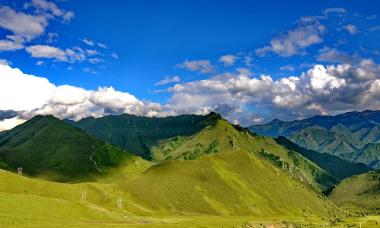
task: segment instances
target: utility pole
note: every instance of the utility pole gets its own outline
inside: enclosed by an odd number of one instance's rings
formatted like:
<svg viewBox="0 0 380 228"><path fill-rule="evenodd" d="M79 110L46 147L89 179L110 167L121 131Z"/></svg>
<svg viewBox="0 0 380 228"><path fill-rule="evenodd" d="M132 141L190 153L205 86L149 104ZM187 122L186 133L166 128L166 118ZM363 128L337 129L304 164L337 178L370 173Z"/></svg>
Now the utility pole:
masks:
<svg viewBox="0 0 380 228"><path fill-rule="evenodd" d="M87 191L86 190L82 190L81 195L81 203L87 203Z"/></svg>
<svg viewBox="0 0 380 228"><path fill-rule="evenodd" d="M22 176L23 172L23 168L21 166L17 168L17 174L20 176Z"/></svg>

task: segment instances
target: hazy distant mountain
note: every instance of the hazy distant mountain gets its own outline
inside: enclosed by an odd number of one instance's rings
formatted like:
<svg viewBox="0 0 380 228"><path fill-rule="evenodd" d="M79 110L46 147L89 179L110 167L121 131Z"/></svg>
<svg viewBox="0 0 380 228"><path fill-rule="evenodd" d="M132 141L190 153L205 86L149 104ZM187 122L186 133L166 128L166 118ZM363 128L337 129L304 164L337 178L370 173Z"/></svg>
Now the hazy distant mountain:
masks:
<svg viewBox="0 0 380 228"><path fill-rule="evenodd" d="M258 134L275 137L284 136L301 146L310 149L323 153L328 153L339 156L348 160L356 162L362 162L375 168L379 168L380 154L380 146L376 146L376 143L380 143L380 111L368 111L359 112L350 112L335 116L316 116L302 120L286 122L278 120L274 120L268 124L252 126L250 129Z"/></svg>

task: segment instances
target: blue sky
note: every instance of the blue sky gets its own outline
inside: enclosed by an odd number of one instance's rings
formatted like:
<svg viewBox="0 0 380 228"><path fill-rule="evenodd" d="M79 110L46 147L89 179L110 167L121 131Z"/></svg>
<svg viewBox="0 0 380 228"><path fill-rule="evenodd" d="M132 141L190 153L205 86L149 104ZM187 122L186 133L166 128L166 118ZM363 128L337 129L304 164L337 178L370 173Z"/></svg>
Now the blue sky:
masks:
<svg viewBox="0 0 380 228"><path fill-rule="evenodd" d="M1 0L0 8L0 59L13 69L19 68L23 73L46 78L56 87L68 85L88 91L98 91L100 87L112 88L116 91L133 96L146 107L152 104L162 106L149 111L140 112L129 109L102 106L103 110L95 115L105 115L110 108L113 113L130 111L137 114L162 115L188 113L201 113L213 110L220 111L226 118L246 125L268 121L274 118L290 119L301 118L317 114L333 114L346 111L379 108L372 100L378 95L374 92L371 98L358 92L356 88L364 83L359 76L351 76L363 70L366 75L374 74L376 78L366 79L368 84L360 90L368 91L379 75L378 67L380 47L380 4L375 1L176 1L90 1L53 1L43 0L15 1ZM332 65L324 77L310 71L318 63L326 70ZM32 111L21 106L14 107L0 103L0 110ZM31 17L31 25L17 21L17 13ZM289 83L281 79L293 80L292 76L298 78L296 87L281 88ZM343 93L333 101L327 93L336 94ZM342 95L351 91L350 100ZM76 118L83 115L70 114L69 117ZM347 72L341 75L340 68L344 68ZM218 89L218 84L229 87ZM360 101L353 100L357 96L361 97Z"/></svg>

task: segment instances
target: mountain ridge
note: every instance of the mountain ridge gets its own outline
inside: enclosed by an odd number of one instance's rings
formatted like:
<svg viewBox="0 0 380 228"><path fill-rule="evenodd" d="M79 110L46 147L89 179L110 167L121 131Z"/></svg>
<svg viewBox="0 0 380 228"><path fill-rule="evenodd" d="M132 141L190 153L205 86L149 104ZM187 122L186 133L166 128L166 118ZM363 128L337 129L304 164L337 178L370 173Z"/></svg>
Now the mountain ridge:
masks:
<svg viewBox="0 0 380 228"><path fill-rule="evenodd" d="M283 121L272 121L267 124L251 126L250 130L259 134L273 137L284 136L302 147L324 153L328 153L335 155L353 162L362 162L374 168L378 168L378 160L380 156L380 147L374 146L370 148L371 152L366 152L366 144L380 143L380 111L367 110L362 112L349 112L334 116L317 116L311 117L301 120L296 120L287 122ZM365 157L369 153L373 155L370 157ZM378 148L375 152L373 148Z"/></svg>

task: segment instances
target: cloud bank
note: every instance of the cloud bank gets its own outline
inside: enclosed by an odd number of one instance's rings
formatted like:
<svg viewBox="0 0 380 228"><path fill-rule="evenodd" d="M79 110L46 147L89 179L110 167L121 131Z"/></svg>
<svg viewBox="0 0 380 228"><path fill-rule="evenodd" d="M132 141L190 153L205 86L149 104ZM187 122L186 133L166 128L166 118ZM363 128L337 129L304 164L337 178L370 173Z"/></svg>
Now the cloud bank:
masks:
<svg viewBox="0 0 380 228"><path fill-rule="evenodd" d="M227 72L207 79L178 83L165 90L171 94L170 100L163 104L140 100L130 93L118 91L112 87L100 87L96 90L88 90L78 87L67 85L54 85L45 78L26 74L21 71L6 64L0 64L0 110L12 110L17 112L17 116L0 121L1 130L7 129L37 114L51 114L61 118L67 118L76 120L90 116L99 117L104 115L126 113L149 116L162 116L183 114L187 113L206 114L211 111L218 111L226 118L233 122L246 125L269 120L273 118L289 119L289 116L300 118L318 114L331 114L349 111L380 108L380 66L371 59L363 59L356 64L316 65L297 76L291 76L275 79L269 75L262 75L255 77L248 71Z"/></svg>

